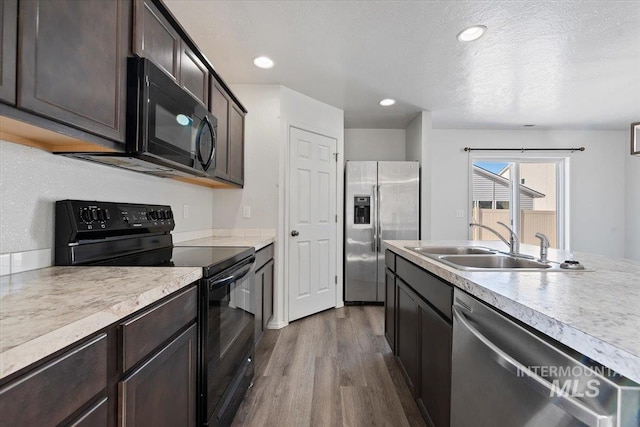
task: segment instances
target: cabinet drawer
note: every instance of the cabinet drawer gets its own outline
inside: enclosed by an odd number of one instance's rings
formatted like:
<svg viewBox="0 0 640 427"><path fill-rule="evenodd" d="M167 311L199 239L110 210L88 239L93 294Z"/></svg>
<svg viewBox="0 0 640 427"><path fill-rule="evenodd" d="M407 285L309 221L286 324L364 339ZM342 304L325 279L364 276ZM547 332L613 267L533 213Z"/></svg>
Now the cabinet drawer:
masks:
<svg viewBox="0 0 640 427"><path fill-rule="evenodd" d="M107 334L102 334L94 339L70 351L31 373L4 387L0 392L0 410L3 425L24 426L57 425L89 401L107 387Z"/></svg>
<svg viewBox="0 0 640 427"><path fill-rule="evenodd" d="M274 257L274 245L270 244L256 252L255 270L257 270L264 266L268 261Z"/></svg>
<svg viewBox="0 0 640 427"><path fill-rule="evenodd" d="M396 258L396 274L412 287L416 292L449 319L452 319L453 290L452 286L400 257Z"/></svg>
<svg viewBox="0 0 640 427"><path fill-rule="evenodd" d="M105 397L82 414L80 417L70 424L70 427L107 427L108 423L108 399Z"/></svg>
<svg viewBox="0 0 640 427"><path fill-rule="evenodd" d="M386 250L385 255L385 263L386 267L393 271L397 270L396 269L396 254L388 250Z"/></svg>
<svg viewBox="0 0 640 427"><path fill-rule="evenodd" d="M122 350L122 372L126 371L137 363L190 322L197 316L197 287L194 286L152 309L148 310L128 321L121 324Z"/></svg>

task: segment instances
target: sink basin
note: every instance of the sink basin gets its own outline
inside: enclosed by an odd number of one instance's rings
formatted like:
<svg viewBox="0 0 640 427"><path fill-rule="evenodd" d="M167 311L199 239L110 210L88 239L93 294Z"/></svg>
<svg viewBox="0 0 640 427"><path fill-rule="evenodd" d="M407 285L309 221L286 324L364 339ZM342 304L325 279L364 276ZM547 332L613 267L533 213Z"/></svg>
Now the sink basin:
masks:
<svg viewBox="0 0 640 427"><path fill-rule="evenodd" d="M457 255L438 256L438 260L456 268L464 270L521 270L525 269L530 270L547 270L553 267L549 264L544 263L531 259L520 258L504 255L495 254L491 255L473 255L469 256Z"/></svg>
<svg viewBox="0 0 640 427"><path fill-rule="evenodd" d="M492 254L496 252L488 248L473 246L427 246L423 247L406 247L410 250L420 254L429 256L436 255L459 255L482 254Z"/></svg>

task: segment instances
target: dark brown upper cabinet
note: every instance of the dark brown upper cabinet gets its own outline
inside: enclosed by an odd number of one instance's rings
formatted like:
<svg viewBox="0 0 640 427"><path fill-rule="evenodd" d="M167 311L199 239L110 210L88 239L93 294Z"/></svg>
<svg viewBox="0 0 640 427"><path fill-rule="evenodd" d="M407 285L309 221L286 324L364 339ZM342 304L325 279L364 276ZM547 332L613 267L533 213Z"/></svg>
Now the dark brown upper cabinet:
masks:
<svg viewBox="0 0 640 427"><path fill-rule="evenodd" d="M147 58L153 62L178 81L180 71L181 49L181 39L179 34L157 8L150 0L134 0L134 16L133 49L138 56Z"/></svg>
<svg viewBox="0 0 640 427"><path fill-rule="evenodd" d="M209 74L208 70L202 62L196 55L187 45L183 40L181 46L180 76L179 77L180 85L204 105L208 107L209 85Z"/></svg>
<svg viewBox="0 0 640 427"><path fill-rule="evenodd" d="M210 112L217 118L215 166L215 173L217 177L228 180L227 169L228 122L230 99L225 90L212 78L210 104Z"/></svg>
<svg viewBox="0 0 640 427"><path fill-rule="evenodd" d="M215 170L216 177L220 178L238 185L242 186L244 182L244 123L245 113L232 98L226 89L213 77L211 87L210 109L212 113L218 120L217 131L216 161Z"/></svg>
<svg viewBox="0 0 640 427"><path fill-rule="evenodd" d="M182 38L178 32L155 5L149 0L135 0L134 7L134 34L133 39L134 51L137 55L149 59L175 79L181 86L204 105L208 107L209 87L209 71L203 62Z"/></svg>
<svg viewBox="0 0 640 427"><path fill-rule="evenodd" d="M228 144L228 175L232 181L242 185L244 180L244 120L245 114L236 103L231 103L229 111Z"/></svg>
<svg viewBox="0 0 640 427"><path fill-rule="evenodd" d="M17 42L17 0L0 0L0 100L11 104L15 104L16 98L16 68L17 54L16 50Z"/></svg>
<svg viewBox="0 0 640 427"><path fill-rule="evenodd" d="M113 140L125 142L126 89L126 59L130 52L130 27L131 5L128 0L106 1L47 0L20 1L19 83L17 105L22 108Z"/></svg>

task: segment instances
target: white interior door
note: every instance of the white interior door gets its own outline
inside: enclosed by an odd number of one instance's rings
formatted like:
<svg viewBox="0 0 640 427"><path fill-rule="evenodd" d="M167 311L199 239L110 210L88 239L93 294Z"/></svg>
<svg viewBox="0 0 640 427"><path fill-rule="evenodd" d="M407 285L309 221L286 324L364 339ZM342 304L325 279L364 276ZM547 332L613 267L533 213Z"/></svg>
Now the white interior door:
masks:
<svg viewBox="0 0 640 427"><path fill-rule="evenodd" d="M291 127L290 131L289 198L289 254L288 259L289 297L289 322L335 306L336 302L336 214L336 163L333 156L336 151L336 140L331 138Z"/></svg>

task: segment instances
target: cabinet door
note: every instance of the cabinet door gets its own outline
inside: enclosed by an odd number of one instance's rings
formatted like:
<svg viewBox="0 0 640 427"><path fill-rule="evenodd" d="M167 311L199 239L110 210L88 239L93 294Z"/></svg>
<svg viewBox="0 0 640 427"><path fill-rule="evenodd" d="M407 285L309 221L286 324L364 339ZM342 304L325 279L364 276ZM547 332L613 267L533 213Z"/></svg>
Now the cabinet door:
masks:
<svg viewBox="0 0 640 427"><path fill-rule="evenodd" d="M396 291L395 276L391 270L386 269L385 288L385 314L384 321L385 335L393 353L396 354L395 341L395 324L396 302Z"/></svg>
<svg viewBox="0 0 640 427"><path fill-rule="evenodd" d="M235 103L231 103L229 110L228 143L228 174L231 181L239 184L243 184L244 160L244 113Z"/></svg>
<svg viewBox="0 0 640 427"><path fill-rule="evenodd" d="M126 60L129 53L130 5L128 1L29 0L20 2L20 81L18 93L18 106L111 139L124 142L126 105Z"/></svg>
<svg viewBox="0 0 640 427"><path fill-rule="evenodd" d="M152 4L151 0L134 0L134 41L133 45L134 52L141 57L147 58L175 79L178 80L180 69L180 54L181 40L179 35L156 7Z"/></svg>
<svg viewBox="0 0 640 427"><path fill-rule="evenodd" d="M215 176L228 180L227 170L228 140L228 120L230 100L224 90L216 81L212 79L211 87L210 110L213 115L217 118L217 131L215 162Z"/></svg>
<svg viewBox="0 0 640 427"><path fill-rule="evenodd" d="M263 300L263 324L262 329L265 329L273 314L273 297L274 275L274 262L272 258L263 268L264 272Z"/></svg>
<svg viewBox="0 0 640 427"><path fill-rule="evenodd" d="M73 422L69 424L69 427L108 427L108 400L106 397L87 410Z"/></svg>
<svg viewBox="0 0 640 427"><path fill-rule="evenodd" d="M185 426L195 426L196 396L197 326L194 324L165 347L128 377L120 383L120 425L132 427Z"/></svg>
<svg viewBox="0 0 640 427"><path fill-rule="evenodd" d="M449 426L451 386L451 365L452 325L441 317L436 311L423 301L419 301L418 307L420 331L419 358L419 382L416 395L419 407L425 417L429 419L434 427Z"/></svg>
<svg viewBox="0 0 640 427"><path fill-rule="evenodd" d="M397 303L397 324L396 347L398 359L407 379L409 388L414 396L415 394L415 386L417 382L418 360L418 322L417 297L413 291L401 280L397 277L397 293L396 297Z"/></svg>
<svg viewBox="0 0 640 427"><path fill-rule="evenodd" d="M11 104L15 104L16 98L16 77L17 55L16 49L17 43L17 0L0 0L0 100L4 101Z"/></svg>
<svg viewBox="0 0 640 427"><path fill-rule="evenodd" d="M180 82L181 86L202 103L205 107L208 106L209 86L209 74L208 70L202 62L188 46L182 40L181 45L180 74Z"/></svg>

